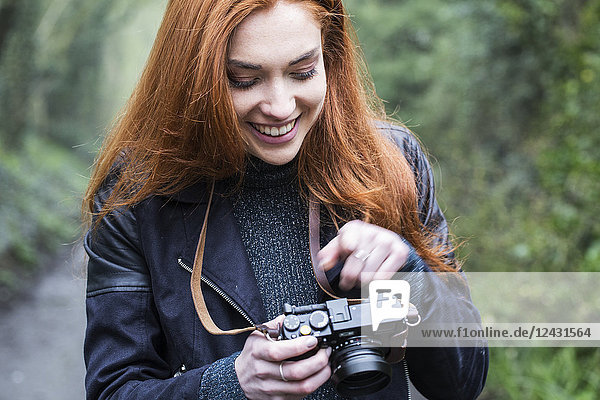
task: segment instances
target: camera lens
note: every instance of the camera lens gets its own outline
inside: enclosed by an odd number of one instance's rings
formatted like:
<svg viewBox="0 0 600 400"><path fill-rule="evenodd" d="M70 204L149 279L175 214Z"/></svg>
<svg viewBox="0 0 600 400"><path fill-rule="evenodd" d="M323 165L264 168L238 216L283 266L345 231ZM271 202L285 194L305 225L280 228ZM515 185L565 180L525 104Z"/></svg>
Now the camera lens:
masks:
<svg viewBox="0 0 600 400"><path fill-rule="evenodd" d="M377 346L368 338L361 337L359 338L354 338L338 349L334 350L330 358L332 370L332 375L331 379L338 393L343 396L353 396L370 394L379 391L388 385L391 380L391 367L389 363L384 360L384 352L383 348Z"/></svg>

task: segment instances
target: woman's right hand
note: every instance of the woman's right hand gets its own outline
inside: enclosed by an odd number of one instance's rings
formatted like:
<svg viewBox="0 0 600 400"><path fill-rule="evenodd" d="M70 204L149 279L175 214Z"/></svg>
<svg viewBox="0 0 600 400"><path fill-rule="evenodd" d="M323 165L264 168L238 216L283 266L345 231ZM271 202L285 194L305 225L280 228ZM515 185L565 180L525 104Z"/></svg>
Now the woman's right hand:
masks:
<svg viewBox="0 0 600 400"><path fill-rule="evenodd" d="M317 339L311 336L301 337L296 339L272 342L266 339L263 334L255 330L247 339L241 353L235 361L235 369L240 385L248 399L300 399L313 392L329 379L331 372L328 362L331 348L320 349L314 356L298 361L285 361L290 358L301 355L314 348L317 344ZM266 324L271 328L276 328L284 320L282 315Z"/></svg>

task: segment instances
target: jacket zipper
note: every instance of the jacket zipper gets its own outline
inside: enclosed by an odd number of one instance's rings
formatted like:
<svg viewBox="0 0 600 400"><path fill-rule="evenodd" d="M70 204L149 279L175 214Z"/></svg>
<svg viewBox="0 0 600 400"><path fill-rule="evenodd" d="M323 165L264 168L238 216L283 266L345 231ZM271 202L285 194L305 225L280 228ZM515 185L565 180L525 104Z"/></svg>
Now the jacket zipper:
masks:
<svg viewBox="0 0 600 400"><path fill-rule="evenodd" d="M407 400L411 400L412 396L411 395L410 384L409 373L407 363L405 358L404 360L402 360L404 368L407 386L408 395L407 396Z"/></svg>
<svg viewBox="0 0 600 400"><path fill-rule="evenodd" d="M205 283L218 294L239 313L253 326L257 325L256 324L244 310L228 295L212 281L203 275L201 275L201 281ZM178 264L184 269L190 273L192 273L192 269L183 261L182 257L178 257L177 260Z"/></svg>

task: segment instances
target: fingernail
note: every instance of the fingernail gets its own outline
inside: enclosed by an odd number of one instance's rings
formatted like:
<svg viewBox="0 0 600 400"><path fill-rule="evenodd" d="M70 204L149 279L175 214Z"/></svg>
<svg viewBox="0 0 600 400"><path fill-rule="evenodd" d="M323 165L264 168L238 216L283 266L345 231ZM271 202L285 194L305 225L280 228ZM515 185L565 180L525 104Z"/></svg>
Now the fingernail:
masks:
<svg viewBox="0 0 600 400"><path fill-rule="evenodd" d="M330 263L320 263L319 266L320 269L324 271L327 271L332 268L332 264Z"/></svg>
<svg viewBox="0 0 600 400"><path fill-rule="evenodd" d="M307 347L310 348L315 347L313 346L317 345L318 341L315 337L311 336L307 338L306 342L305 342Z"/></svg>
<svg viewBox="0 0 600 400"><path fill-rule="evenodd" d="M338 285L341 290L343 291L347 291L351 289L351 287L349 283L344 280L340 280Z"/></svg>
<svg viewBox="0 0 600 400"><path fill-rule="evenodd" d="M332 263L333 262L329 259L325 258L321 259L318 259L318 263L319 267L323 269L327 269Z"/></svg>

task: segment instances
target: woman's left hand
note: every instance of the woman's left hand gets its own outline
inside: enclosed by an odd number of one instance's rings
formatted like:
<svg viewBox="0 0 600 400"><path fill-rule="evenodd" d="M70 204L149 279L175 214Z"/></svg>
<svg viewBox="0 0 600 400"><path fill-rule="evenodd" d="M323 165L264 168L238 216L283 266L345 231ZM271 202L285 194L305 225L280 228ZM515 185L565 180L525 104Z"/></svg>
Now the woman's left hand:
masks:
<svg viewBox="0 0 600 400"><path fill-rule="evenodd" d="M345 260L340 276L339 287L343 290L349 290L355 286L364 285L375 279L389 279L403 266L407 259L410 251L409 247L396 233L381 227L358 220L354 220L347 223L339 230L338 235L319 251L317 258L321 267L326 271L334 267L339 260Z"/></svg>

